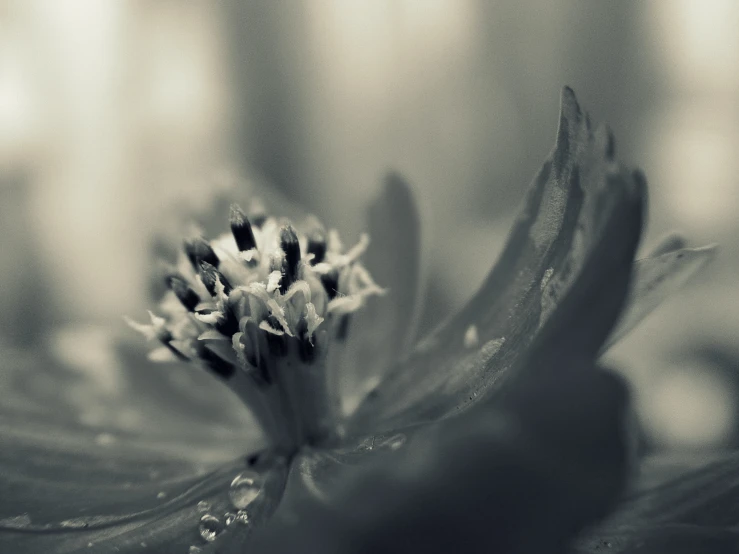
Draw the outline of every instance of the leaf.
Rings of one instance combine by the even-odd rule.
[[[679,290],[714,258],[716,253],[716,245],[711,245],[698,248],[685,248],[666,252],[658,251],[656,255],[635,261],[631,289],[625,310],[605,346],[607,348],[617,342],[667,298],[671,296]]]
[[[503,376],[520,361],[547,322],[554,319],[578,324],[579,332],[573,332],[567,343],[584,356],[601,346],[620,309],[641,227],[645,185],[642,175],[625,169],[615,159],[612,135],[604,126],[592,133],[588,117],[581,112],[571,89],[563,90],[559,129],[554,149],[528,191],[525,203],[501,256],[479,291],[460,312],[421,341],[407,361],[400,361],[360,407],[352,423],[358,435],[380,424],[380,431],[444,417],[464,409],[500,387]],[[609,302],[613,309],[598,311],[586,302]],[[570,297],[566,315],[558,315],[563,301]],[[567,337],[567,327],[549,338]]]
[[[426,427],[407,430],[407,442],[396,448],[387,448],[376,454],[321,453],[309,463],[296,463],[286,492],[284,505],[253,546],[252,551],[279,554],[300,551],[329,553],[482,552],[530,553],[555,552],[582,527],[602,517],[617,497],[627,474],[623,423],[627,396],[622,380],[589,366],[549,372],[550,377],[515,388],[505,400],[496,399],[493,405],[480,405],[461,416]],[[322,494],[313,494],[317,482]],[[307,472],[312,480],[303,480]]]

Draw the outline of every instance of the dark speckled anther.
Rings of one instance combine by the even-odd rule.
[[[232,290],[232,286],[223,274],[216,269],[213,265],[207,262],[203,261],[200,265],[199,275],[205,287],[212,296],[216,296],[217,292],[216,286],[218,281],[220,281],[224,288],[224,294],[228,295]]]
[[[244,211],[237,204],[232,204],[230,210],[230,228],[238,248],[242,252],[256,248],[256,243],[251,224]]]
[[[283,277],[280,284],[281,292],[285,293],[289,288],[298,278],[298,268],[301,258],[299,241],[296,233],[292,226],[288,225],[281,229],[280,234],[280,246],[285,255],[283,267]]]
[[[199,296],[188,284],[184,279],[178,276],[171,276],[167,278],[167,284],[181,303],[188,311],[193,312],[195,308],[201,301]]]
[[[220,260],[208,242],[208,241],[201,237],[197,237],[186,241],[184,245],[185,251],[191,264],[196,271],[199,271],[201,262],[206,262],[214,267],[218,267],[220,263]]]

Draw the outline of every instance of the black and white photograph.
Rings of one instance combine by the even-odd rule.
[[[739,0],[0,0],[0,554],[739,554]]]

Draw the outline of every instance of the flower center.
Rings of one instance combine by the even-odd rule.
[[[368,297],[383,293],[359,261],[370,240],[364,235],[356,246],[345,250],[335,230],[327,231],[317,219],[311,218],[298,230],[289,222],[260,214],[248,216],[239,206],[231,205],[230,232],[210,241],[200,236],[186,240],[177,263],[166,276],[168,290],[159,305],[160,316],[150,312],[151,323],[142,324],[127,320],[131,326],[159,344],[149,357],[158,361],[182,360],[197,363],[222,378],[249,406],[276,448],[291,452],[303,444],[314,444],[330,437],[335,431],[339,402],[327,368],[328,355],[332,342],[344,340],[348,315],[361,308]]]

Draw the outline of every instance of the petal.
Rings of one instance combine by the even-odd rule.
[[[626,395],[624,384],[616,376],[589,368],[563,370],[564,379],[552,372],[549,377],[512,390],[508,398],[425,428],[408,431],[406,444],[385,449],[378,455],[351,453],[317,453],[295,466],[280,509],[252,551],[276,553],[302,551],[331,553],[350,552],[556,552],[581,527],[603,516],[620,491],[626,476],[624,430]],[[318,481],[321,493],[314,493]]]
[[[550,320],[577,326],[565,341],[573,348],[567,356],[599,350],[620,309],[640,231],[645,184],[640,173],[628,171],[615,161],[612,136],[604,126],[591,133],[588,117],[582,113],[570,88],[563,91],[559,129],[555,148],[529,190],[525,204],[500,259],[469,304],[420,343],[409,359],[395,366],[359,409],[353,424],[359,433],[379,424],[382,430],[446,416],[485,396],[520,359]],[[549,333],[542,344],[553,346],[569,328]],[[599,311],[594,307],[606,303],[609,309]]]
[[[235,511],[229,497],[229,485],[236,475],[249,467],[244,458],[229,462],[222,461],[237,447],[215,439],[208,449],[187,449],[186,445],[128,437],[99,434],[68,426],[47,424],[43,426],[24,421],[10,421],[2,419],[0,425],[3,446],[0,455],[0,551],[61,553],[80,552],[187,552],[190,545],[205,545],[198,528],[204,501],[211,505],[209,512],[222,520],[226,511]],[[256,523],[269,515],[280,499],[286,473],[283,466],[264,469],[265,488],[250,507],[252,520]],[[242,540],[250,532],[248,528],[239,531],[229,528],[213,544]]]
[[[196,411],[209,403],[195,404],[175,393],[177,401],[169,402],[174,389],[165,385],[149,365],[129,367],[136,379],[129,380],[97,364],[100,356],[63,365],[41,353],[3,350],[0,397],[0,552],[131,552],[162,551],[162,544],[182,544],[181,552],[199,541],[197,503],[205,499],[221,509],[228,500],[228,484],[244,465],[243,453],[260,444],[261,434],[247,427],[236,432],[207,409],[199,422]],[[97,342],[78,344],[73,340],[72,352],[94,352]],[[268,495],[271,505],[276,504],[282,485]],[[118,386],[124,390],[124,394],[115,394]],[[234,537],[241,541],[243,532]]]
[[[699,552],[735,552],[739,544],[739,467],[739,450],[724,455],[719,459],[657,486],[642,491],[622,504],[615,515],[602,526],[592,531],[581,542],[578,552],[596,552],[607,542],[614,552],[674,552],[678,553]]]
[[[616,328],[608,339],[606,348],[617,342],[650,313],[665,299],[671,296],[679,290],[696,274],[701,270],[715,257],[716,246],[712,245],[696,248],[685,248],[677,250],[663,251],[668,243],[663,243],[657,253],[648,258],[637,260],[634,266],[631,288],[626,307]]]
[[[421,250],[420,220],[413,191],[399,174],[389,174],[383,192],[368,210],[368,230],[371,241],[364,258],[364,263],[375,281],[387,290],[386,294],[370,299],[364,308],[352,316],[350,334],[345,348],[336,347],[332,362],[338,380],[342,383],[341,397],[346,400],[345,409],[351,411],[368,390],[377,384],[392,362],[405,356],[412,345],[418,314],[419,297],[422,291],[420,284]]]

